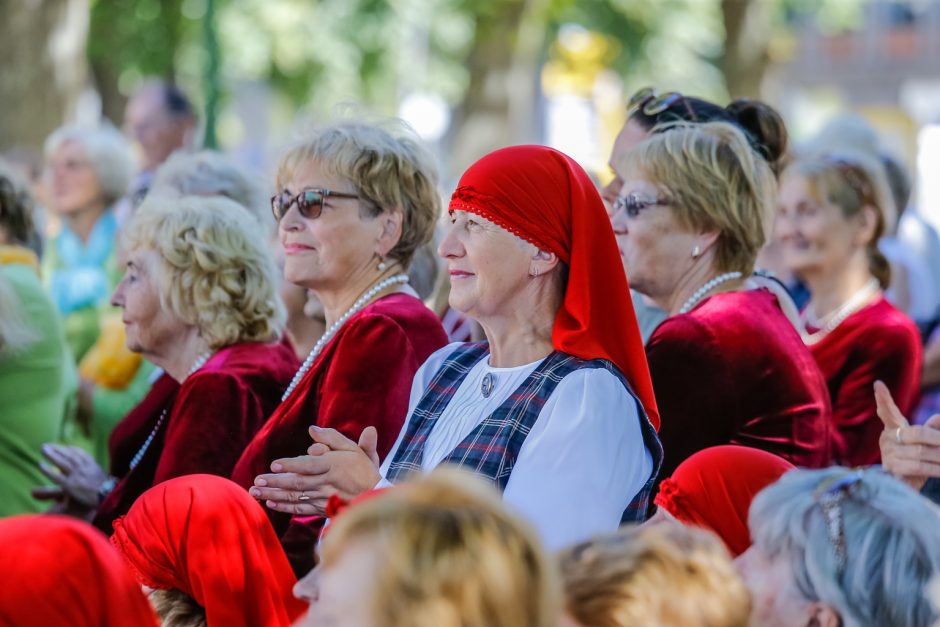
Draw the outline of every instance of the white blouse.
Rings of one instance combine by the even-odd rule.
[[[653,460],[643,441],[638,404],[614,375],[602,368],[575,370],[562,380],[548,399],[521,448],[503,494],[504,502],[532,523],[549,549],[555,550],[605,531],[616,529],[627,506],[652,474]],[[541,362],[510,368],[493,368],[486,358],[472,368],[439,418],[426,443],[422,461],[422,470],[431,471],[487,416],[497,409]],[[455,343],[438,350],[418,369],[412,385],[408,416],[412,414],[428,385],[444,361],[461,344]],[[385,477],[407,430],[407,422],[381,468],[381,475]],[[484,397],[481,390],[484,376],[489,373],[497,378],[489,397]],[[377,487],[391,484],[383,479]]]

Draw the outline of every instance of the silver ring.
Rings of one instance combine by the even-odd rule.
[[[901,436],[901,427],[897,427],[895,433],[895,439],[898,444],[903,444],[903,442]]]
[[[301,494],[298,498],[298,501],[308,501],[312,498],[304,493],[306,492],[301,492]]]

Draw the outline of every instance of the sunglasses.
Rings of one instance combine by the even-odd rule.
[[[645,87],[636,92],[629,100],[627,108],[628,118],[633,116],[636,112],[642,112],[645,116],[652,117],[656,116],[666,111],[673,105],[681,101],[685,101],[684,96],[677,92],[668,92],[660,95],[654,88],[649,87]]]
[[[294,196],[285,191],[272,196],[271,201],[272,210],[276,221],[280,221],[289,210],[295,202],[301,216],[308,219],[316,219],[322,214],[324,202],[329,197],[359,199],[360,195],[337,192],[328,189],[314,188],[302,191]]]
[[[615,214],[622,210],[626,212],[627,216],[631,218],[635,218],[644,210],[650,207],[658,205],[669,205],[668,199],[662,198],[645,199],[636,194],[630,194],[616,198],[613,204],[613,208]]]

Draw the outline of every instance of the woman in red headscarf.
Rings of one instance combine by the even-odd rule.
[[[155,614],[126,564],[101,533],[86,523],[65,517],[46,515],[24,515],[0,520],[0,624],[21,627],[47,627],[53,625],[68,625],[72,627],[157,627]]]
[[[115,521],[111,542],[122,552],[143,585],[154,589],[151,599],[163,619],[169,611],[187,611],[210,627],[217,625],[228,627],[287,627],[303,612],[305,605],[292,597],[292,588],[296,580],[265,512],[235,483],[214,475],[189,475],[167,481],[145,492],[125,516]]]
[[[736,558],[752,544],[748,528],[748,514],[751,502],[757,494],[796,466],[778,456],[759,449],[733,445],[723,445],[703,449],[682,462],[673,474],[662,482],[654,501],[659,509],[651,521],[672,518],[682,523],[707,529],[718,535]]]
[[[276,510],[302,515],[322,514],[327,497],[336,492],[345,498],[383,482],[396,483],[414,471],[426,472],[443,463],[457,464],[487,478],[503,491],[504,499],[532,521],[549,547],[560,547],[602,531],[616,528],[622,520],[641,520],[662,455],[656,432],[658,418],[642,345],[611,227],[601,198],[586,173],[572,159],[555,150],[535,145],[501,149],[481,159],[464,174],[450,204],[451,226],[438,247],[451,275],[450,306],[481,323],[489,343],[451,344],[433,354],[417,372],[412,388],[408,420],[380,469],[374,450],[374,434],[368,429],[358,445],[331,430],[313,428],[312,455],[274,462],[275,474],[259,476],[251,493]]]

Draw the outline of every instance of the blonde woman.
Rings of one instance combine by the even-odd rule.
[[[294,594],[312,604],[303,625],[322,627],[550,627],[556,626],[558,590],[554,569],[530,528],[506,510],[495,490],[470,475],[451,469],[440,469],[414,483],[401,486],[354,505],[337,517],[321,544],[321,565],[296,585]]]
[[[195,473],[228,475],[245,446],[276,406],[298,363],[291,348],[281,340],[285,314],[276,292],[276,271],[257,223],[242,206],[223,198],[187,197],[169,202],[155,197],[145,202],[128,222],[122,237],[127,261],[125,274],[111,301],[122,308],[128,346],[162,368],[179,390],[158,397],[163,402],[138,406],[118,426],[112,438],[110,476],[98,467],[88,455],[72,447],[47,446],[44,452],[55,467],[44,466],[44,472],[56,487],[39,491],[44,497],[57,499],[69,511],[89,517],[97,509],[96,524],[109,531],[112,519],[125,513],[136,498],[153,485],[176,476]]]
[[[705,447],[733,444],[762,448],[800,466],[820,467],[829,463],[830,411],[824,378],[774,294],[766,289],[749,290],[744,280],[751,275],[771,218],[776,187],[773,171],[767,160],[757,154],[740,128],[725,122],[676,127],[654,135],[621,157],[615,165],[623,180],[612,221],[630,286],[651,299],[669,314],[647,342],[646,351],[653,385],[662,418],[660,434],[665,456],[660,476],[670,476],[681,462]]]
[[[782,175],[776,222],[776,235],[790,270],[802,277],[812,295],[802,314],[805,340],[826,379],[833,410],[835,460],[850,467],[880,463],[879,438],[884,428],[877,415],[872,385],[879,378],[886,384],[903,414],[910,415],[918,396],[922,354],[919,334],[913,322],[884,298],[883,291],[890,283],[890,265],[878,248],[879,238],[894,227],[895,213],[884,173],[879,163],[860,154],[799,159],[788,167]]]
[[[560,627],[628,627],[638,625],[654,625],[658,627],[747,627],[750,610],[750,597],[725,548],[717,538],[706,531],[668,522],[657,525],[622,529],[614,534],[599,537],[565,550],[559,557],[564,587],[565,611]]]

